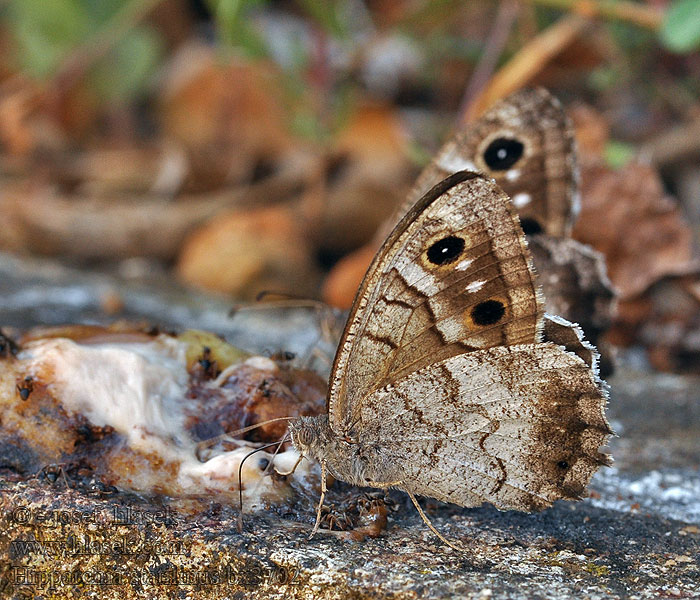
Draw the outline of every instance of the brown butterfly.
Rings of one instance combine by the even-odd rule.
[[[614,314],[615,295],[606,273],[604,257],[593,249],[572,239],[569,235],[578,210],[578,172],[573,127],[560,102],[544,88],[521,90],[499,102],[475,122],[460,126],[422,173],[405,201],[379,231],[374,241],[337,265],[327,283],[326,294],[341,305],[349,300],[360,281],[361,262],[369,259],[401,218],[423,194],[444,178],[459,170],[479,171],[494,179],[511,198],[529,240],[540,284],[545,294],[547,311],[580,324],[595,345],[610,325]],[[602,362],[604,374],[612,372],[612,361],[605,351]]]
[[[470,171],[459,171],[434,186],[401,219],[378,252],[358,292],[334,361],[328,398],[328,413],[317,417],[301,417],[290,424],[291,439],[298,452],[321,463],[324,494],[326,472],[353,485],[400,489],[407,492],[423,516],[414,495],[422,495],[468,507],[490,502],[501,509],[540,510],[559,498],[580,499],[594,471],[610,459],[598,451],[611,432],[605,417],[606,391],[597,374],[595,349],[583,341],[580,329],[561,318],[545,318],[525,237],[508,195],[490,178]],[[543,340],[543,329],[552,341]]]

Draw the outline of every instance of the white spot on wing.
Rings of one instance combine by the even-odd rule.
[[[467,269],[472,263],[474,259],[465,259],[456,265],[456,270],[463,271]]]
[[[520,192],[522,193],[515,194],[512,199],[513,203],[516,208],[520,208],[530,203],[532,199],[530,194]]]
[[[505,177],[508,181],[512,181],[511,182],[516,180],[520,177],[521,173],[520,169],[510,169],[510,170],[506,172]]]
[[[452,317],[451,318],[443,319],[437,322],[436,326],[446,342],[453,342],[462,339],[464,332],[464,326],[460,318]]]
[[[399,267],[399,272],[407,284],[420,292],[431,295],[438,292],[438,286],[435,277],[424,269],[417,263],[406,260]]]
[[[465,288],[467,292],[473,293],[478,291],[483,287],[486,282],[483,280],[480,280],[469,283]]]

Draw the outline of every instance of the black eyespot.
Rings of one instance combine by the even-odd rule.
[[[557,462],[557,467],[562,470],[567,470],[569,467],[569,463],[565,460],[561,460]]]
[[[481,326],[496,324],[505,314],[505,307],[502,302],[490,299],[478,304],[472,309],[471,314],[472,319],[475,324]]]
[[[438,241],[431,245],[427,252],[427,257],[430,262],[437,265],[445,265],[457,259],[464,249],[465,245],[465,239],[455,236],[449,236]]]
[[[483,158],[488,167],[493,170],[506,170],[512,167],[521,157],[524,150],[524,146],[520,141],[510,138],[497,138],[491,142],[484,152]]]
[[[532,218],[521,218],[521,225],[524,232],[527,235],[542,233],[544,231],[538,221]]]

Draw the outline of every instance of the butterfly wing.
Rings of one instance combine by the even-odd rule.
[[[501,509],[540,510],[559,498],[578,499],[583,495],[588,481],[599,466],[609,463],[609,458],[598,450],[612,433],[604,415],[606,399],[602,383],[581,358],[550,342],[488,349],[460,355],[429,365],[378,391],[363,402],[360,416],[362,436],[359,441],[382,453],[371,461],[395,470],[384,475],[388,480],[401,481],[400,489],[465,506],[474,506],[489,502]]]
[[[457,171],[468,170],[481,172],[493,178],[512,199],[527,234],[542,232],[558,237],[569,236],[578,208],[578,173],[573,128],[560,102],[544,88],[520,90],[495,105],[477,121],[463,127],[443,147],[432,162],[425,168],[405,202],[396,213],[394,224],[428,190],[444,178]]]
[[[357,420],[360,400],[375,390],[431,363],[467,352],[497,346],[539,342],[542,312],[525,239],[507,196],[493,181],[474,173],[460,171],[434,187],[405,215],[377,254],[358,292],[337,352],[332,371],[328,405],[330,424],[336,433],[347,432]]]

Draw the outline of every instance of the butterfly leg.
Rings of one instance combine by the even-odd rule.
[[[276,471],[278,476],[288,476],[294,473],[296,470],[301,461],[304,457],[305,456],[301,455],[299,457],[293,466],[290,471],[282,472]]]
[[[318,505],[317,509],[316,520],[312,531],[308,539],[312,539],[317,532],[319,528],[321,520],[321,513],[325,496],[327,490],[326,483],[326,466],[325,461],[321,461],[321,494]]]
[[[447,540],[433,525],[419,504],[414,494],[408,491],[404,490],[409,496],[422,519],[432,532],[443,542],[448,546],[458,551],[463,552],[468,551],[464,546],[458,545]]]
[[[372,487],[380,489],[387,489],[393,487],[397,487],[401,486],[404,482],[403,481],[383,482],[377,482],[367,481],[365,482],[368,487]]]

